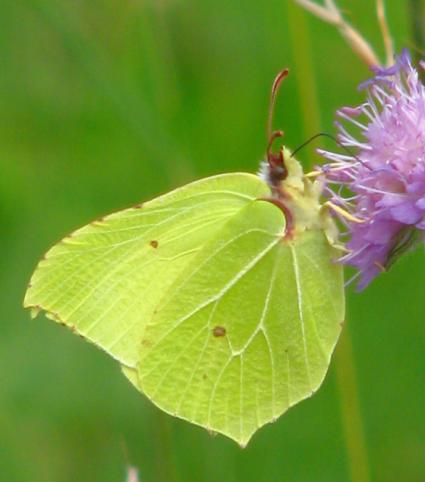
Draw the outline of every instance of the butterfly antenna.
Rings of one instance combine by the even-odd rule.
[[[284,132],[279,130],[273,132],[273,117],[277,95],[282,82],[286,78],[289,73],[289,69],[283,69],[276,77],[273,83],[271,93],[267,126],[267,133],[268,141],[266,153],[267,160],[270,168],[271,177],[273,177],[276,182],[285,179],[287,172],[284,163],[284,159],[283,148],[276,154],[272,152],[273,141],[274,142],[276,138],[283,137]]]
[[[282,81],[287,77],[289,73],[289,69],[284,69],[277,75],[273,83],[271,93],[267,126],[267,130],[268,148],[269,148],[274,139],[283,135],[276,135],[279,131],[273,132],[272,128],[273,122],[273,118],[276,100],[277,94],[281,85]]]
[[[280,130],[273,131],[273,117],[277,95],[283,80],[289,75],[289,69],[283,69],[276,77],[272,86],[267,125],[267,145],[266,154],[268,165],[267,180],[273,195],[262,199],[276,205],[284,214],[286,222],[285,233],[285,237],[290,237],[293,230],[293,219],[292,214],[284,201],[287,197],[282,187],[282,181],[287,177],[288,173],[285,163],[283,146],[278,153],[273,153],[272,149],[274,141],[278,138],[283,137],[284,132]]]
[[[325,137],[330,139],[333,141],[342,149],[353,158],[355,159],[362,165],[371,171],[371,167],[366,164],[359,158],[354,154],[352,152],[348,147],[344,145],[335,137],[328,133],[322,132],[314,135],[295,149],[290,155],[291,159],[296,153],[316,139],[320,137]]]
[[[320,137],[325,137],[329,138],[334,141],[337,145],[346,150],[349,150],[339,142],[335,137],[330,134],[324,132],[320,132],[312,136],[307,140],[304,142],[293,151],[290,156],[292,158],[296,154],[302,149],[311,143],[311,142]],[[349,152],[350,154],[351,156],[351,152]]]

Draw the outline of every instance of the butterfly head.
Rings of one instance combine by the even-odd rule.
[[[291,239],[307,230],[314,230],[319,229],[324,231],[329,241],[334,245],[336,238],[336,226],[321,202],[321,198],[324,186],[321,178],[310,178],[304,175],[302,166],[291,152],[285,146],[280,146],[278,150],[274,149],[275,140],[283,138],[284,133],[280,130],[272,130],[273,114],[277,93],[282,82],[289,73],[287,68],[277,75],[272,87],[267,130],[267,144],[265,160],[260,164],[259,177],[267,183],[271,192],[271,196],[264,199],[271,202],[281,209],[286,219],[287,227],[285,234],[285,239]]]

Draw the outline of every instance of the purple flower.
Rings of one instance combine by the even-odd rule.
[[[330,198],[330,205],[347,228],[348,239],[346,243],[347,253],[339,259],[343,263],[357,268],[360,278],[358,286],[360,290],[367,286],[376,275],[389,268],[398,257],[425,239],[425,88],[419,79],[417,70],[412,66],[409,53],[405,50],[393,66],[387,69],[374,68],[375,77],[359,86],[367,91],[367,102],[354,108],[343,108],[337,112],[339,118],[350,123],[354,131],[349,131],[340,121],[336,122],[338,129],[338,139],[348,152],[340,154],[319,150],[320,154],[331,162],[320,168],[327,182],[326,190]]]

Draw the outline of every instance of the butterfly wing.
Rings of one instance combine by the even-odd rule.
[[[259,427],[276,419],[291,406],[316,392],[324,377],[344,319],[344,293],[341,267],[331,262],[335,254],[322,230],[308,231],[293,239],[284,239],[285,220],[281,211],[269,202],[251,201],[231,217],[199,251],[169,288],[145,327],[142,339],[137,370],[125,371],[130,380],[163,410],[211,430],[223,433],[244,446]]]
[[[33,275],[24,300],[24,306],[32,309],[35,316],[41,309],[50,318],[67,326],[105,350],[126,366],[135,366],[138,359],[141,336],[145,325],[159,301],[180,273],[210,237],[214,235],[227,220],[255,198],[269,194],[267,185],[252,174],[227,174],[204,179],[185,186],[142,205],[121,211],[89,224],[68,236],[50,250],[39,264]]]

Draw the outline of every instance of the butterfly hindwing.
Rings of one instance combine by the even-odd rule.
[[[331,262],[335,254],[322,230],[312,230],[292,239],[285,239],[285,217],[277,207],[265,201],[253,201],[229,218],[192,259],[164,295],[144,330],[137,369],[126,374],[154,403],[167,412],[228,436],[244,445],[259,427],[277,418],[292,405],[309,396],[319,387],[326,373],[344,315],[344,298],[341,267]]]

